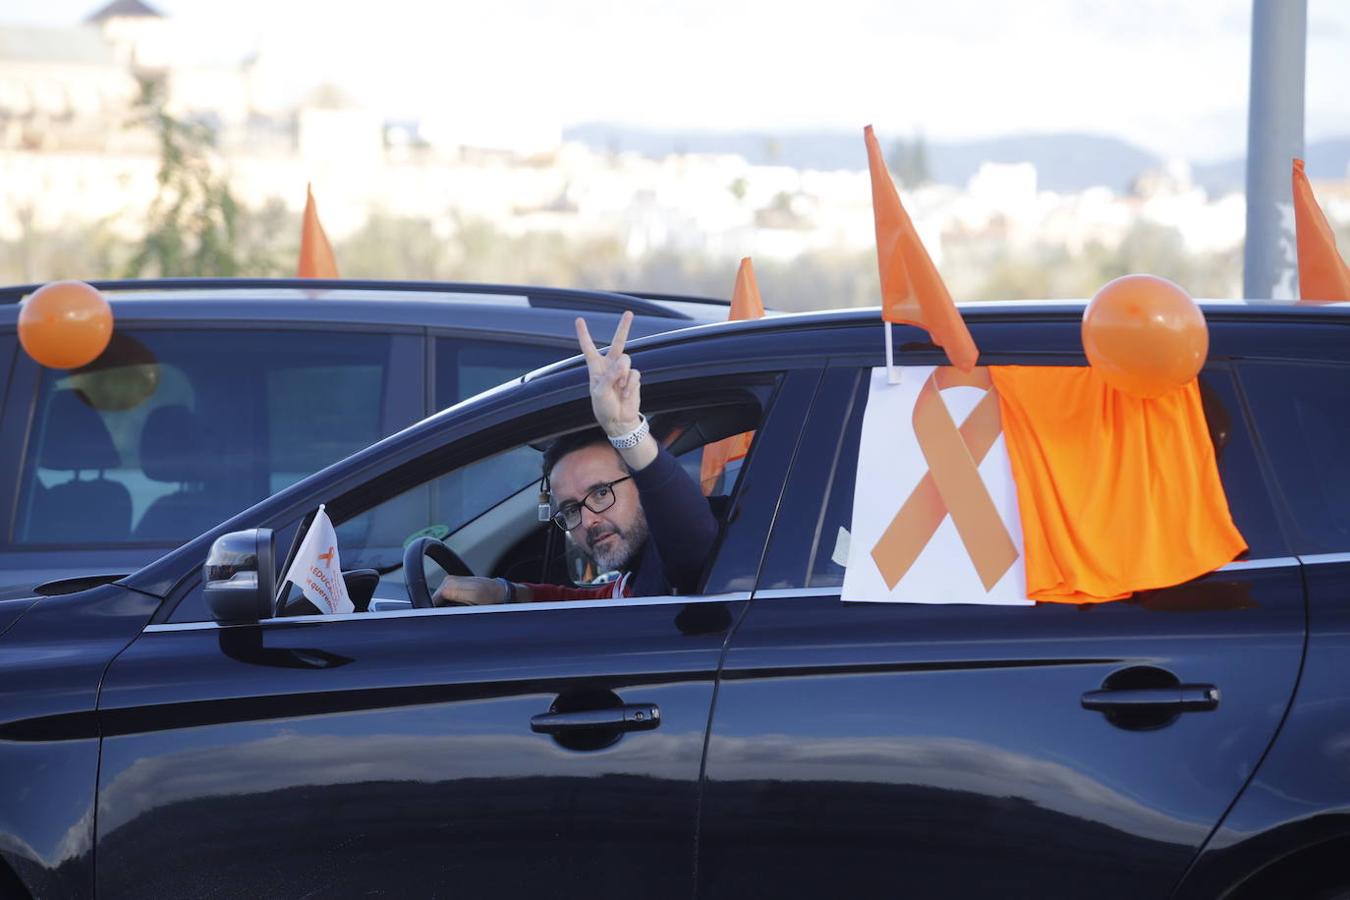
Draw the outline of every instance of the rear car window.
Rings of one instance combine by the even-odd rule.
[[[442,337],[435,341],[435,358],[434,401],[437,411],[545,365],[576,354],[576,344],[555,346],[474,341],[469,342],[461,338]]]
[[[1265,454],[1270,462],[1290,527],[1292,547],[1297,554],[1350,551],[1350,461],[1346,449],[1350,442],[1350,364],[1252,363],[1240,366],[1240,377]]]
[[[44,369],[22,473],[18,507],[8,542],[14,545],[68,544],[77,540],[88,546],[180,543],[288,485],[414,421],[421,412],[420,341],[416,336],[312,331],[146,330],[116,333],[108,351],[90,366],[71,372]],[[405,368],[413,379],[400,390],[391,390],[391,380],[402,381]]]
[[[461,338],[440,337],[435,341],[435,371],[433,400],[436,409],[443,409],[535,369],[574,354],[574,348],[558,346],[467,341]],[[426,521],[443,524],[453,530],[540,476],[540,454],[528,447],[520,447],[480,461],[473,466],[440,478],[423,503],[428,505]]]
[[[1202,400],[1216,451],[1219,469],[1235,523],[1249,544],[1248,558],[1269,558],[1287,553],[1260,471],[1251,434],[1241,410],[1232,374],[1225,366],[1211,366],[1201,376]],[[842,433],[820,436],[820,446],[833,455],[832,472],[814,529],[816,536],[805,566],[805,587],[842,586],[845,569],[847,532],[851,523],[859,442],[869,386],[867,377],[860,378],[850,400]],[[788,576],[787,583],[802,584],[803,573]]]

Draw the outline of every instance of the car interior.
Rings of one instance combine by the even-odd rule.
[[[605,583],[616,573],[595,571],[569,538],[549,521],[541,521],[541,463],[546,446],[567,431],[546,434],[442,473],[341,520],[334,515],[344,578],[356,611],[388,611],[412,607],[404,565],[404,549],[424,536],[443,542],[472,574],[524,582],[582,585]],[[653,436],[674,455],[695,482],[699,481],[703,447],[726,437],[755,430],[762,421],[768,390],[727,391],[713,403],[668,406],[649,415]],[[737,484],[743,460],[731,461],[707,493],[715,515],[722,522]],[[285,584],[278,606],[283,616],[314,615],[319,612],[294,584]],[[445,573],[428,554],[421,559],[426,582],[433,591]],[[308,519],[296,533],[287,566],[308,526]]]

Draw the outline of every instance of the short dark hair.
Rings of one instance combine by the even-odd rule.
[[[545,479],[549,478],[554,468],[562,457],[578,450],[594,445],[611,446],[605,433],[600,427],[595,426],[579,431],[565,434],[557,438],[546,447],[542,460],[542,474]]]

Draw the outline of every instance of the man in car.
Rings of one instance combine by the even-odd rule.
[[[555,511],[553,519],[603,571],[621,571],[621,578],[610,584],[580,588],[555,585],[514,583],[501,579],[461,576],[446,576],[433,596],[436,605],[544,601],[664,595],[694,591],[717,537],[717,523],[698,485],[651,435],[640,411],[640,375],[623,349],[633,316],[625,312],[606,355],[597,349],[582,318],[576,321],[578,339],[588,367],[591,401],[598,428],[562,437],[546,450],[543,467]]]

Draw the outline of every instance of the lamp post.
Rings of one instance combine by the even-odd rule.
[[[1307,0],[1253,0],[1251,65],[1246,173],[1246,233],[1244,259],[1244,297],[1252,299],[1294,299],[1298,297],[1296,248],[1291,193],[1291,160],[1304,155],[1304,115]]]

